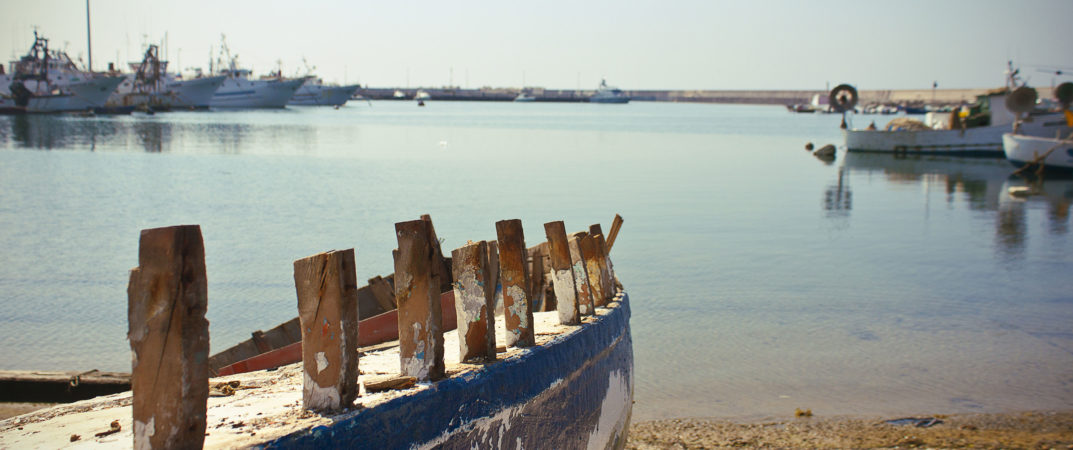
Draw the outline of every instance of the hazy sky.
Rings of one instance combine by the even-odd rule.
[[[207,67],[211,49],[219,49],[222,33],[241,64],[261,75],[275,69],[278,60],[288,76],[302,70],[303,56],[326,81],[355,82],[373,86],[518,86],[522,84],[564,89],[593,88],[602,77],[624,89],[817,89],[847,81],[863,89],[928,89],[935,80],[941,88],[1000,87],[1007,59],[1013,59],[1036,86],[1050,86],[1053,76],[1042,69],[1060,67],[1073,71],[1073,0],[990,1],[916,0],[882,1],[727,1],[705,0],[537,1],[403,0],[385,1],[91,0],[94,68],[103,70],[109,62],[139,60],[146,42],[160,43],[167,34],[167,52],[172,65]],[[86,58],[86,0],[4,0],[0,6],[0,56],[5,61],[25,53],[32,42],[33,27],[74,58]]]

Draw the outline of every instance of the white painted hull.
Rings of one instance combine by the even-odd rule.
[[[1068,141],[1062,142],[1055,138],[1018,135],[1007,133],[1002,136],[1003,146],[1005,157],[1015,166],[1020,167],[1034,161],[1042,155],[1048,154],[1042,161],[1045,168],[1053,170],[1073,171],[1073,143]]]
[[[227,78],[213,96],[209,106],[216,108],[284,108],[305,80],[301,79],[293,80],[255,80]]]
[[[949,130],[890,131],[880,130],[842,130],[847,151],[903,153],[928,153],[973,156],[1002,156],[1002,134],[1012,131],[1012,124],[975,127],[974,128]],[[1059,114],[1048,114],[1033,117],[1033,121],[1022,123],[1022,133],[1035,136],[1054,136],[1056,132],[1068,132],[1064,118]]]
[[[342,106],[352,97],[359,87],[358,85],[338,86],[329,86],[307,82],[298,89],[295,94],[290,100],[289,105],[318,106]]]
[[[125,83],[108,99],[108,105],[121,107],[130,106],[148,106],[159,109],[203,109],[208,108],[214,94],[226,79],[225,75],[187,80],[174,80],[167,81],[165,86],[157,92],[133,92],[129,83]],[[128,82],[132,76],[128,76]]]
[[[43,113],[82,111],[97,108],[104,107],[109,97],[122,81],[124,77],[101,77],[82,82],[69,84],[65,86],[56,94],[38,95],[30,98],[26,108],[26,112]]]

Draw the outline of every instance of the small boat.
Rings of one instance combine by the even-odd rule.
[[[1028,136],[1019,134],[1007,133],[1002,136],[1004,154],[1007,160],[1016,167],[1034,171],[1042,168],[1043,172],[1066,175],[1073,175],[1073,136],[1067,135],[1065,139],[1050,137]]]
[[[49,49],[48,39],[41,37],[35,32],[33,45],[27,54],[10,64],[11,73],[0,73],[0,92],[5,93],[0,99],[0,111],[15,113],[91,112],[104,107],[107,99],[123,80],[123,77],[99,75],[80,69],[65,52]]]
[[[536,98],[532,96],[527,94],[526,92],[522,91],[512,100],[515,102],[535,102]]]
[[[602,79],[601,82],[596,91],[588,100],[591,103],[625,104],[630,101],[630,97],[618,88],[614,87],[608,86],[605,79]]]
[[[146,111],[181,109],[207,109],[215,93],[224,82],[226,76],[201,77],[200,73],[192,79],[185,79],[181,76],[167,71],[168,62],[159,59],[159,48],[155,45],[150,45],[147,49],[142,61],[130,64],[132,73],[125,76],[124,80],[106,103],[111,107],[125,107],[132,106]]]
[[[419,89],[415,94],[414,99],[420,102],[424,101],[429,100],[431,99],[431,95],[423,89]]]
[[[343,86],[324,84],[320,78],[308,77],[290,100],[288,105],[318,106],[333,106],[338,107],[343,105],[354,96],[360,86],[356,84]]]

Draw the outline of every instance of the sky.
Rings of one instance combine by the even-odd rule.
[[[93,69],[104,70],[109,62],[139,61],[147,43],[161,44],[172,66],[208,68],[209,55],[219,51],[223,38],[240,65],[262,75],[281,67],[285,75],[306,74],[309,68],[326,81],[380,87],[516,87],[524,85],[554,89],[592,89],[603,79],[623,89],[726,90],[749,89],[819,89],[849,82],[861,89],[930,89],[934,81],[942,88],[989,88],[1003,85],[1006,62],[1011,59],[1032,86],[1050,86],[1053,82],[1073,81],[1068,75],[1054,76],[1056,68],[1073,74],[1073,0],[906,0],[894,1],[762,0],[740,1],[698,0],[541,1],[411,0],[376,1],[188,0],[91,0]],[[87,60],[86,0],[4,0],[0,5],[0,60],[7,62],[25,53],[32,43],[34,29],[75,59]]]

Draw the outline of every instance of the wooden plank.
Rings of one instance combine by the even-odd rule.
[[[597,254],[600,270],[600,274],[601,288],[606,299],[609,300],[614,297],[615,293],[614,277],[611,269],[609,260],[606,251],[606,243],[603,235],[595,235],[594,238],[596,240]]]
[[[351,406],[358,395],[357,377],[358,373],[358,322],[356,274],[353,249],[318,254],[294,261],[294,276],[302,334],[302,354],[304,378],[303,389],[303,404],[305,409],[321,411],[338,411]]]
[[[623,223],[623,218],[618,214],[616,214],[611,226],[611,228],[607,236],[606,245],[606,250],[608,254],[609,254],[613,246]]]
[[[493,309],[497,314],[502,305],[502,287],[500,283],[500,270],[498,246],[498,242],[494,240],[487,241],[488,261],[488,265],[490,272],[490,279],[491,281],[487,287],[491,292],[493,299]]]
[[[542,248],[539,244],[527,249],[527,272],[529,275],[529,287],[532,298],[531,302],[533,306],[534,311],[549,311],[554,310],[554,297],[549,299],[545,294],[545,283]]]
[[[393,288],[389,282],[380,276],[376,276],[368,280],[368,286],[376,301],[385,312],[390,311],[396,308],[394,292]]]
[[[369,317],[386,312],[374,296],[371,288],[367,285],[357,288],[357,298],[358,310],[360,313],[359,319]]]
[[[204,318],[207,307],[207,283],[204,248],[200,227],[195,224],[143,230],[140,237],[138,267],[131,271],[128,289],[128,337],[132,351],[133,431],[133,448],[202,448],[205,436],[209,370],[208,363],[209,340],[208,321]]]
[[[433,258],[429,222],[422,220],[395,223],[398,246],[398,256],[395,267],[396,303],[398,307],[398,323],[400,346],[400,370],[403,375],[412,376],[422,381],[437,380],[445,375],[445,367],[443,357],[442,311],[439,299],[439,294],[432,271]]]
[[[428,223],[430,236],[430,245],[432,249],[432,275],[439,281],[437,294],[452,290],[452,278],[450,262],[443,255],[440,243],[430,216],[429,214],[424,214],[419,217]]]
[[[574,277],[574,281],[577,297],[579,312],[582,316],[594,314],[593,296],[585,261],[585,256],[582,250],[581,242],[588,233],[580,232],[572,234],[568,239],[568,243],[571,261],[571,266]]]
[[[580,323],[580,314],[570,254],[570,250],[564,224],[561,220],[544,224],[549,249],[551,276],[557,304],[556,308],[560,323],[566,325],[575,325]]]
[[[521,221],[517,219],[498,221],[496,227],[497,231],[504,314],[506,329],[506,342],[507,346],[524,347],[535,345],[535,336],[533,325],[532,295],[529,291],[529,283],[524,252],[526,248]]]
[[[496,360],[493,293],[486,288],[491,279],[487,259],[487,243],[483,241],[467,243],[452,252],[452,274],[454,281],[454,293],[461,361],[492,361]]]
[[[598,254],[598,248],[596,239],[591,234],[586,234],[580,241],[580,246],[585,262],[585,268],[588,275],[589,284],[593,305],[596,307],[601,307],[606,305],[606,296],[601,283],[601,273]]]

